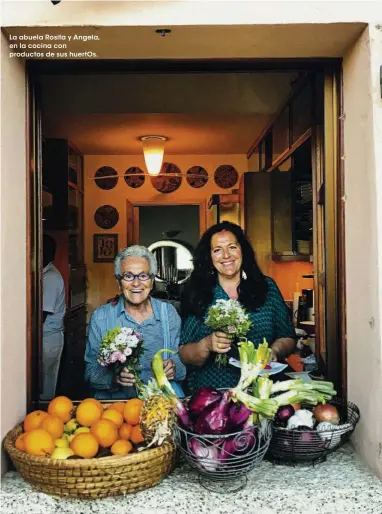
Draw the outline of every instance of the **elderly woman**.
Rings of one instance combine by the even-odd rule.
[[[223,332],[213,332],[204,322],[207,309],[219,299],[238,299],[248,312],[252,324],[247,336],[257,347],[266,338],[272,349],[272,360],[282,359],[292,352],[295,346],[295,331],[285,303],[276,284],[271,278],[264,275],[257,264],[253,248],[238,225],[228,222],[223,222],[209,228],[202,237],[196,248],[194,258],[194,269],[182,297],[182,326],[180,356],[188,368],[187,382],[190,394],[201,387],[227,388],[235,386],[239,377],[239,370],[229,364],[225,367],[218,367],[214,360],[217,353],[228,353],[231,349],[232,340]]]
[[[117,399],[130,398],[136,396],[136,390],[134,386],[134,375],[123,369],[114,381],[112,371],[102,366],[97,362],[101,340],[107,331],[118,326],[132,328],[143,336],[144,352],[140,360],[140,378],[145,384],[152,377],[151,360],[155,353],[166,346],[178,353],[181,322],[175,308],[170,304],[150,297],[157,266],[155,257],[146,247],[135,245],[121,251],[115,258],[115,275],[121,292],[118,301],[106,304],[98,308],[93,312],[90,322],[88,334],[88,340],[85,353],[85,378],[92,389],[94,396],[99,399]],[[185,368],[177,354],[164,361],[164,370],[168,379],[179,381],[185,378]]]

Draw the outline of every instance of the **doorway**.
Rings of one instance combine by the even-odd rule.
[[[340,277],[337,273],[337,259],[341,256],[334,251],[330,252],[330,264],[327,258],[326,248],[330,249],[325,234],[332,234],[336,233],[331,224],[340,221],[340,216],[333,219],[325,215],[325,202],[329,199],[334,200],[341,191],[337,188],[337,168],[334,160],[324,162],[326,154],[323,153],[324,135],[328,133],[325,129],[325,124],[329,122],[333,125],[336,112],[328,113],[325,118],[321,116],[316,124],[304,132],[304,126],[300,127],[296,138],[290,137],[287,142],[287,149],[281,150],[277,157],[272,156],[272,147],[269,143],[269,134],[278,119],[284,105],[289,105],[290,94],[280,100],[279,108],[256,128],[258,136],[251,136],[252,144],[237,161],[241,165],[236,165],[239,170],[236,180],[227,189],[225,180],[230,180],[232,175],[227,174],[227,162],[219,163],[225,166],[223,178],[217,188],[215,174],[218,166],[214,166],[209,172],[209,181],[214,187],[210,192],[220,194],[223,206],[225,195],[235,195],[239,198],[239,189],[245,185],[244,175],[253,175],[266,176],[284,165],[287,160],[294,158],[294,154],[302,144],[309,139],[312,150],[312,171],[314,176],[312,185],[314,205],[313,210],[314,223],[315,227],[313,245],[314,289],[321,288],[321,292],[316,295],[316,306],[319,313],[318,319],[320,324],[320,343],[318,347],[322,355],[327,359],[327,353],[328,344],[335,348],[341,348],[342,341],[340,321],[337,316],[326,316],[325,307],[327,299],[336,312],[340,303],[337,284],[333,283],[333,276]],[[89,232],[94,232],[93,222],[96,210],[99,215],[98,233],[107,230],[111,232],[122,219],[126,219],[126,226],[131,230],[123,230],[123,236],[120,232],[112,234],[119,236],[118,247],[127,246],[134,242],[143,242],[139,235],[142,229],[140,217],[144,217],[151,212],[140,209],[150,209],[169,207],[173,206],[168,193],[155,193],[150,201],[145,199],[148,195],[149,177],[145,177],[146,181],[142,187],[133,186],[129,200],[121,200],[120,195],[112,197],[116,190],[116,182],[119,181],[118,187],[125,182],[128,186],[125,175],[129,169],[139,167],[137,161],[131,160],[131,166],[121,164],[123,159],[114,157],[100,166],[101,160],[105,161],[104,156],[84,155],[85,168],[92,169],[92,176],[84,174],[85,234],[88,230],[84,251],[85,259],[89,266],[88,273],[92,278],[93,291],[88,290],[87,301],[87,307],[90,312],[101,304],[115,293],[115,282],[110,264],[93,262],[93,249],[89,244]],[[290,92],[295,92],[296,80],[304,79],[307,74],[312,77],[317,86],[315,102],[322,115],[325,101],[325,77],[337,77],[332,80],[333,84],[337,83],[338,73],[338,63],[331,67],[329,72],[320,64],[311,63],[311,68],[308,72],[291,63],[289,71],[292,78]],[[206,205],[209,195],[201,200],[195,201],[196,196],[195,189],[187,189],[188,198],[183,195],[182,204],[199,205],[199,222],[199,236],[208,225],[206,213]],[[224,71],[224,63],[211,62],[211,67],[218,75],[229,71],[230,75],[240,72],[240,63],[236,64],[233,73],[233,62],[227,62],[228,68]],[[251,197],[247,188],[247,193],[238,200],[242,212],[245,207],[242,203],[252,208],[261,204],[254,202],[255,191]],[[261,213],[259,217],[255,217],[255,210],[247,213],[247,219],[255,225],[259,225],[259,219],[265,220],[270,225],[270,218]],[[335,354],[332,351],[330,360],[333,373],[342,367],[338,358],[341,351],[337,349]],[[332,131],[326,138],[326,148],[336,149],[336,140],[337,134]],[[185,185],[188,170],[197,162],[183,161],[189,162],[188,167],[181,166],[180,174]],[[50,132],[48,139],[56,138],[62,134],[61,129],[54,129],[50,124]],[[70,75],[70,70],[63,64],[62,73],[66,75],[65,81],[69,76],[72,86],[77,79]],[[46,86],[51,102],[54,82],[50,76],[48,81],[50,85]],[[98,202],[98,206],[106,207],[99,211],[95,204],[90,208],[86,204],[87,198]],[[226,126],[232,133],[234,126],[225,118]],[[38,233],[42,228],[38,219],[35,228]],[[264,200],[263,192],[258,190],[259,200]],[[287,123],[291,121],[292,113],[288,112]],[[342,379],[337,375],[334,379],[340,384]],[[331,250],[338,247],[338,242],[334,242],[334,246],[330,246]],[[324,369],[328,368],[328,360],[323,362]],[[35,68],[32,72],[37,74],[37,80],[40,72]],[[330,282],[332,287],[329,292],[326,287]],[[60,119],[66,128],[64,116]],[[328,187],[324,190],[322,186],[324,181]],[[300,248],[306,249],[306,245],[300,243]],[[103,179],[105,186],[100,188],[97,184],[102,184]],[[339,237],[343,234],[340,229],[337,233]],[[109,174],[112,168],[111,174],[102,176],[107,170]],[[269,68],[269,72],[275,72],[274,68]],[[94,176],[99,170],[102,175]],[[108,209],[113,202],[113,210]],[[122,214],[126,207],[126,217]],[[254,244],[259,246],[258,241],[254,240]],[[189,64],[186,73],[190,73]],[[87,80],[92,80],[91,73]],[[222,126],[222,119],[217,119]],[[254,159],[258,159],[255,167]],[[249,70],[247,62],[246,73]],[[194,69],[198,69],[197,62]],[[178,69],[182,74],[182,67]],[[198,160],[202,158],[196,154]],[[271,161],[269,158],[271,148]],[[329,339],[326,334],[331,334]],[[102,70],[102,62],[99,69]],[[323,269],[325,262],[327,267]],[[249,229],[245,226],[247,233]],[[230,160],[234,160],[233,155]]]
[[[170,301],[180,312],[180,300],[184,285],[187,280],[192,269],[192,257],[200,236],[200,207],[196,205],[185,205],[144,205],[134,208],[134,216],[138,215],[139,222],[134,218],[134,227],[139,226],[139,233],[134,235],[138,243],[149,248],[154,254],[157,260],[158,268],[153,290],[152,296]]]

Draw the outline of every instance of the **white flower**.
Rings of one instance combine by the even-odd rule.
[[[135,331],[131,328],[125,327],[122,327],[121,330],[122,333],[128,336],[129,336]]]
[[[132,349],[130,347],[126,347],[123,351],[123,354],[127,357],[131,355],[132,353]]]
[[[117,345],[122,344],[126,344],[127,342],[127,335],[123,333],[119,333],[115,338],[115,342]]]
[[[127,344],[130,348],[134,348],[137,347],[138,343],[139,343],[139,339],[134,335],[127,337]]]

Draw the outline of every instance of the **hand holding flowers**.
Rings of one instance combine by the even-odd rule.
[[[251,323],[245,310],[237,300],[228,300],[218,299],[216,303],[209,308],[205,321],[206,325],[216,331],[212,336],[212,350],[220,349],[221,353],[216,356],[215,361],[218,365],[227,365],[228,359],[226,354],[228,351],[228,341],[239,340],[247,335]]]
[[[137,369],[140,357],[144,353],[142,336],[136,332],[132,328],[122,327],[117,327],[106,332],[102,340],[100,347],[98,361],[101,366],[107,367],[111,368],[114,376],[119,384],[129,386],[135,383],[138,392],[142,385]]]

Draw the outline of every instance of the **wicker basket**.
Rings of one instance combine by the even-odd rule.
[[[21,476],[28,482],[39,490],[47,494],[65,497],[95,499],[110,496],[132,493],[155,486],[173,469],[175,462],[175,445],[171,443],[165,443],[160,447],[129,454],[125,456],[111,456],[88,459],[74,458],[59,460],[31,455],[16,449],[14,445],[16,438],[23,432],[21,423],[7,433],[4,442],[4,447]]]

